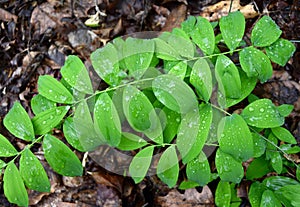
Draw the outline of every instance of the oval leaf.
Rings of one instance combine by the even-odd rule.
[[[219,148],[216,153],[215,161],[217,170],[222,181],[227,182],[240,183],[240,182],[244,175],[244,170],[241,162],[240,162],[235,159],[230,155],[221,151]]]
[[[197,22],[195,26],[191,32],[190,33],[192,39],[196,44],[205,54],[209,55],[213,54],[215,47],[215,40],[214,31],[209,21],[206,19],[200,16],[198,17],[197,18]]]
[[[252,132],[253,144],[254,148],[253,149],[253,157],[259,157],[263,155],[265,153],[266,149],[266,142],[264,138],[259,134],[254,132],[253,134]]]
[[[40,113],[34,117],[32,118],[32,122],[34,129],[35,134],[37,135],[41,135],[45,134],[51,130],[59,124],[66,114],[70,108],[70,106],[61,106],[53,108],[52,108]]]
[[[225,108],[227,108],[236,104],[240,102],[246,98],[252,92],[256,85],[257,81],[256,77],[248,77],[244,71],[243,70],[239,70],[239,72],[241,83],[241,95],[238,99],[234,98],[225,97],[221,94],[218,95],[218,100],[219,104]]]
[[[211,97],[213,84],[212,83],[212,76],[210,67],[208,63],[205,59],[198,59],[194,64],[192,68],[192,71],[190,75],[190,82],[196,89],[199,95],[199,98],[207,102],[210,98]]]
[[[38,88],[39,94],[40,94],[46,98],[57,103],[62,103],[69,104],[73,103],[73,97],[71,93],[66,89],[64,85],[50,75],[43,75],[45,76],[40,76],[38,80]]]
[[[293,135],[292,136],[291,132],[286,129],[282,127],[274,127],[276,128],[271,128],[271,129],[273,133],[279,140],[289,143],[293,144],[297,144],[297,142]]]
[[[195,159],[187,163],[186,171],[187,177],[190,181],[192,181],[196,182],[201,186],[208,184],[211,179],[210,165],[209,164],[205,154],[202,151]]]
[[[182,61],[178,62],[177,64],[172,67],[168,73],[177,77],[181,79],[182,80],[184,79],[186,74],[187,68],[187,63],[186,63]]]
[[[119,68],[119,59],[118,52],[114,45],[110,43],[108,43],[103,47],[99,49],[98,49],[91,54],[91,59],[93,67],[101,79],[103,79],[107,84],[115,86],[115,85],[119,84],[120,80],[119,73],[120,69]]]
[[[32,98],[31,101],[31,108],[34,114],[36,115],[42,112],[52,108],[56,107],[56,103],[50,100],[39,94],[38,94]]]
[[[283,104],[279,106],[278,105],[277,109],[281,115],[285,117],[289,115],[293,110],[294,106],[289,104]]]
[[[165,60],[172,60],[170,61],[176,60],[180,60],[181,58],[179,53],[170,45],[165,41],[159,38],[155,38],[154,40],[155,44],[155,53],[158,58]]]
[[[78,150],[82,152],[84,152],[84,149],[80,142],[78,133],[77,132],[74,122],[72,117],[69,117],[64,121],[63,128],[64,135],[68,143],[73,147]]]
[[[175,147],[175,145],[171,145],[164,151],[159,160],[157,167],[157,174],[159,178],[171,188],[175,186],[177,182],[179,173],[179,167],[177,155]]]
[[[291,178],[282,176],[271,176],[273,177],[269,177],[265,179],[264,178],[263,184],[268,188],[273,191],[276,191],[285,186],[292,185],[300,185],[300,183],[297,181]]]
[[[262,201],[260,207],[280,207],[282,206],[280,202],[275,195],[271,190],[265,190],[262,195],[261,200]]]
[[[265,156],[260,156],[262,157],[257,158],[252,161],[247,169],[246,176],[246,177],[248,180],[252,180],[256,178],[260,178],[267,174],[267,173],[271,172],[271,169],[269,167],[269,163],[266,159]]]
[[[230,206],[231,196],[231,190],[229,182],[226,182],[220,181],[218,184],[215,195],[215,202],[217,206],[224,207]]]
[[[241,115],[247,123],[248,125],[257,127],[262,128],[269,128],[278,127],[284,124],[284,117],[280,115],[279,111],[277,109],[274,105],[271,100],[267,99],[261,99],[256,101],[255,101],[250,104],[242,111]]]
[[[94,150],[100,145],[104,143],[105,143],[103,135],[99,132],[98,126],[95,126],[95,124],[92,119],[90,110],[86,101],[87,100],[84,100],[76,107],[73,119],[74,126],[74,130],[76,131],[81,146],[83,147],[84,151],[90,151]]]
[[[212,110],[211,105],[207,104],[203,104],[199,106],[199,112],[191,112],[185,115],[182,120],[178,131],[176,143],[179,151],[182,157],[183,164],[192,160],[201,152],[209,133],[212,120]],[[187,140],[188,137],[188,142]]]
[[[4,126],[7,128],[10,133],[19,138],[27,141],[31,141],[35,138],[33,126],[32,124],[29,116],[25,110],[19,102],[15,102],[13,106],[5,117],[3,121]]]
[[[251,133],[246,123],[243,118],[239,115],[237,114],[232,114],[234,115],[224,117],[220,122],[218,126],[218,140],[220,147],[221,151],[231,155],[236,159],[238,160],[245,161],[249,159],[249,158],[253,156],[253,141]]]
[[[222,36],[228,48],[232,51],[238,47],[243,37],[245,29],[245,18],[243,14],[239,11],[235,11],[237,12],[232,12],[227,15],[229,16],[224,16],[221,18],[219,23]]]
[[[96,127],[97,127],[107,143],[112,146],[116,146],[120,143],[121,137],[121,125],[117,110],[116,109],[110,97],[107,93],[103,93],[101,94],[100,94],[96,102],[94,110],[94,120]]]
[[[289,41],[281,38],[271,45],[267,47],[266,48],[266,52],[269,58],[274,62],[282,66],[284,66],[292,56],[296,49],[296,47]]]
[[[143,75],[150,65],[151,64],[154,53],[155,45],[154,41],[149,39],[138,39],[130,37],[126,39],[123,49],[123,53],[125,64],[128,69],[130,75],[137,79],[138,79]]]
[[[50,192],[50,182],[44,169],[42,165],[35,155],[28,149],[25,149],[21,155],[20,162],[20,173],[27,187],[33,190],[35,190],[41,192]]]
[[[167,75],[162,75],[155,78],[152,84],[153,90],[155,95],[160,102],[170,109],[179,113],[186,113],[193,110],[198,108],[197,98],[196,97],[192,89],[182,80],[174,76],[166,74]],[[188,101],[185,100],[190,100]]]
[[[162,143],[163,141],[161,124],[159,119],[151,103],[147,97],[140,91],[136,88],[132,86],[127,86],[124,88],[123,101],[123,105],[124,113],[131,127],[137,131],[145,133],[149,138],[158,143]]]
[[[93,94],[93,89],[91,81],[87,70],[80,58],[74,55],[69,55],[66,60],[63,67],[61,69],[61,73],[65,81],[70,85],[79,91],[89,94]]]
[[[163,108],[160,114],[159,113],[160,118],[164,131],[163,130],[164,143],[171,143],[171,142],[175,136],[176,136],[181,119],[181,118],[180,114],[167,108],[168,107],[163,107]]]
[[[10,162],[7,166],[4,175],[3,179],[4,183],[3,187],[4,189],[4,193],[10,203],[13,203],[18,205],[19,206],[28,206],[29,202],[28,195],[23,181],[21,177],[20,173],[17,168],[13,162]]]
[[[138,136],[134,134],[126,132],[123,132],[122,135],[121,140],[118,146],[118,149],[123,150],[135,150],[143,147],[147,145],[149,143],[145,141],[145,140]]]
[[[83,169],[80,161],[76,155],[61,141],[57,138],[48,134],[46,134],[43,140],[42,146],[43,146],[44,155],[47,161],[54,171],[62,175],[67,176],[81,176],[83,171]]]
[[[262,195],[265,190],[266,189],[264,185],[258,182],[254,182],[251,186],[249,192],[249,200],[252,207],[260,207],[261,199]]]
[[[188,58],[193,58],[194,56],[194,52],[195,50],[194,45],[190,40],[183,37],[179,35],[168,33],[164,33],[159,37],[163,39],[180,54],[181,57]]]
[[[18,152],[15,148],[4,136],[0,134],[0,157],[8,157],[13,156],[18,154]]]
[[[218,87],[222,94],[226,97],[235,99],[240,98],[241,94],[241,82],[238,70],[236,66],[234,64],[229,58],[224,55],[219,55],[217,59],[216,66],[215,65],[216,74],[216,78],[218,82]]]
[[[280,36],[282,32],[280,29],[272,19],[268,16],[263,16],[255,25],[251,33],[251,41],[254,46],[263,47],[268,46],[275,42]]]
[[[272,67],[271,63],[268,57],[261,51],[253,47],[245,47],[240,53],[239,59],[243,70],[245,71],[248,77],[258,77],[258,79],[262,82],[264,82],[271,78],[273,70]]]
[[[142,181],[146,175],[151,163],[154,147],[155,146],[150,146],[145,148],[136,154],[132,160],[129,167],[129,172],[135,183],[138,183]]]

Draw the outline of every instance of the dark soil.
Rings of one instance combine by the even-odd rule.
[[[0,122],[0,133],[7,137],[17,149],[23,149],[25,145],[23,141],[14,137],[3,127],[2,120],[15,101],[20,101],[31,117],[33,115],[30,109],[30,100],[37,92],[37,80],[40,75],[49,74],[59,78],[59,69],[63,66],[66,56],[72,54],[78,55],[84,62],[86,66],[91,67],[90,58],[90,53],[116,37],[143,31],[168,31],[177,26],[190,15],[198,15],[203,12],[203,8],[219,2],[218,0],[166,0],[162,1],[156,0],[64,0],[0,0]],[[60,176],[53,172],[43,159],[40,145],[33,149],[36,154],[40,156],[51,182],[51,193],[39,193],[28,190],[31,206],[62,206],[69,207],[82,206],[86,207],[99,206],[213,206],[213,183],[208,187],[186,191],[179,191],[175,189],[169,189],[154,176],[146,178],[142,183],[135,185],[131,179],[112,174],[99,166],[88,155],[86,162],[84,176],[72,178]],[[286,120],[285,127],[290,130],[300,143],[300,43],[300,0],[255,0],[257,7],[246,14],[249,18],[247,19],[246,36],[249,37],[252,26],[261,14],[268,14],[273,18],[283,31],[283,37],[293,41],[297,50],[286,66],[282,67],[274,64],[274,77],[265,84],[259,84],[254,91],[257,96],[271,98],[275,104],[294,104],[294,109],[292,113]],[[96,12],[95,1],[100,10],[104,15],[100,15],[99,26],[95,27],[88,27],[83,23]],[[6,200],[1,184],[0,191],[0,206],[13,206]],[[217,14],[222,15],[225,9],[218,11],[210,10],[205,14],[212,18]],[[63,138],[62,131],[56,130],[56,136]],[[244,6],[251,2],[241,0],[240,5]],[[82,161],[84,154],[76,152]],[[245,196],[245,205],[247,205],[246,193]]]

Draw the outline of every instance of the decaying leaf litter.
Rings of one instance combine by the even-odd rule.
[[[26,1],[22,2],[5,0],[0,2],[0,19],[1,23],[0,36],[0,53],[4,61],[0,62],[1,72],[0,80],[1,98],[0,115],[1,121],[16,100],[20,100],[31,115],[29,108],[30,101],[37,91],[37,78],[41,75],[48,74],[59,79],[59,69],[63,66],[66,56],[72,54],[79,55],[87,67],[92,67],[89,58],[91,52],[105,44],[115,37],[142,31],[168,31],[177,26],[189,15],[203,15],[213,21],[228,13],[230,6],[230,1],[182,1],[178,0],[150,1],[119,0],[114,2],[100,1],[95,6],[95,1],[57,1],[53,0],[43,1]],[[113,175],[105,171],[83,154],[77,153],[80,160],[85,160],[86,171],[85,176],[72,178],[58,176],[43,162],[51,182],[51,194],[30,193],[30,204],[38,206],[64,205],[69,206],[141,206],[145,204],[167,206],[193,206],[205,203],[213,204],[213,196],[214,186],[209,186],[202,189],[179,192],[175,189],[169,189],[156,178],[150,178],[135,186],[131,179]],[[299,44],[296,44],[297,50],[290,62],[284,68],[277,65],[271,81],[257,86],[254,93],[260,97],[271,98],[274,103],[281,103],[294,104],[295,108],[292,114],[288,117],[286,126],[299,141],[300,137],[300,99]],[[293,1],[253,1],[257,4],[246,1],[235,1],[231,6],[232,10],[240,9],[249,21],[246,29],[249,38],[252,25],[256,20],[260,13],[269,14],[273,18],[283,31],[283,38],[299,41],[300,28],[299,23],[299,1]],[[0,131],[7,137],[20,149],[24,149],[24,143],[6,132],[1,125]],[[11,206],[1,194],[0,203],[6,206]],[[42,161],[44,157],[40,154],[40,147],[36,147],[34,151]],[[64,136],[58,129],[55,134],[60,137]],[[241,185],[238,193],[242,193],[244,189]],[[106,87],[103,83],[99,85],[100,89]]]

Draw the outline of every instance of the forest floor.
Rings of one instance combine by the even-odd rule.
[[[111,1],[105,0],[0,0],[0,123],[0,133],[7,137],[18,149],[23,149],[25,145],[24,141],[16,138],[7,132],[3,126],[2,120],[15,101],[19,100],[31,116],[30,101],[37,92],[37,81],[39,76],[49,74],[59,78],[59,71],[68,55],[73,54],[78,55],[88,68],[92,66],[89,59],[91,52],[104,45],[115,37],[127,35],[143,31],[170,31],[182,23],[190,15],[207,17],[211,21],[215,21],[229,11],[230,0],[217,5],[215,4],[221,1],[215,0],[117,0]],[[110,173],[97,164],[92,158],[86,157],[85,172],[83,176],[73,178],[60,176],[52,171],[50,167],[45,164],[47,173],[51,181],[51,193],[39,193],[29,190],[30,206],[60,206],[69,207],[116,206],[185,206],[214,206],[214,183],[202,188],[181,191],[175,188],[170,190],[154,176],[148,177],[138,185],[134,184],[132,179]],[[300,144],[300,7],[300,0],[258,0],[250,1],[234,1],[247,18],[246,35],[249,37],[253,25],[261,15],[270,15],[283,31],[282,37],[293,41],[297,49],[293,56],[286,66],[282,67],[274,64],[274,74],[271,80],[263,84],[258,84],[254,92],[260,98],[270,98],[276,104],[294,104],[294,109],[291,115],[287,117],[285,126],[296,138]],[[99,25],[95,27],[88,27],[85,20],[91,20],[91,15],[96,13],[98,7],[100,11],[99,19],[95,22]],[[1,184],[0,191],[0,206],[14,206],[6,200]],[[247,197],[245,193],[243,205],[248,206]],[[85,156],[81,153],[77,153],[80,158]],[[40,149],[36,149],[37,154]]]

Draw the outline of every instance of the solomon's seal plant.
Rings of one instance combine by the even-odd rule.
[[[218,206],[240,205],[241,199],[236,196],[236,187],[243,179],[252,181],[249,192],[249,199],[252,206],[271,205],[299,206],[300,202],[296,194],[300,189],[300,182],[284,175],[294,173],[299,180],[300,171],[289,155],[300,152],[295,139],[283,126],[285,117],[292,111],[293,107],[289,105],[275,106],[270,99],[260,99],[251,94],[258,81],[265,82],[272,77],[272,68],[271,61],[284,66],[296,49],[290,41],[280,38],[282,32],[270,17],[264,16],[254,25],[248,47],[244,40],[245,22],[244,16],[238,11],[221,18],[219,23],[211,23],[201,17],[190,17],[178,28],[152,39],[118,38],[92,53],[91,59],[94,70],[103,81],[108,85],[106,89],[99,91],[91,80],[87,69],[77,56],[69,55],[61,71],[62,79],[58,80],[48,75],[40,76],[38,82],[38,94],[31,100],[31,108],[35,116],[30,118],[20,103],[16,102],[4,119],[4,125],[10,133],[29,144],[19,152],[4,136],[0,135],[0,165],[4,172],[3,180],[4,192],[10,202],[22,206],[28,206],[27,188],[43,192],[50,192],[50,183],[46,173],[39,160],[31,150],[32,146],[37,145],[42,147],[45,159],[54,171],[64,176],[81,176],[84,170],[79,159],[66,144],[81,152],[96,151],[98,147],[106,145],[117,153],[127,155],[129,163],[122,166],[121,174],[131,176],[136,183],[141,182],[144,178],[155,174],[171,188],[178,184],[181,190],[205,185],[215,179],[220,178],[216,191],[215,201]],[[244,103],[250,103],[239,113],[229,113],[229,108],[248,98]],[[62,130],[66,140],[62,141],[52,133],[54,128]],[[215,150],[214,161],[210,163],[207,158]],[[179,173],[184,173],[184,180],[179,184]],[[251,160],[246,169],[242,162]],[[271,172],[276,176],[265,176]],[[215,35],[218,26],[220,33]]]

